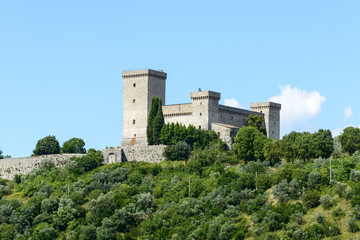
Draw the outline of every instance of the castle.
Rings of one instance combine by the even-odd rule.
[[[165,90],[167,74],[161,71],[157,71],[146,69],[145,70],[127,71],[123,72],[123,135],[121,146],[103,150],[104,164],[127,161],[135,161],[158,162],[165,160],[163,153],[165,146],[161,145],[148,146],[146,134],[148,114],[150,109],[151,102],[154,97],[161,97],[163,105],[162,109],[166,123],[178,122],[187,126],[192,123],[197,129],[214,130],[219,136],[230,148],[233,140],[239,128],[246,125],[249,115],[257,115],[264,118],[264,126],[267,131],[267,137],[275,139],[280,139],[280,114],[281,104],[271,102],[255,103],[251,104],[251,111],[222,105],[219,104],[221,93],[210,91],[199,91],[190,93],[191,103],[170,105],[165,105]],[[2,178],[11,179],[17,174],[25,174],[35,168],[39,167],[41,161],[45,158],[52,160],[56,166],[63,166],[75,154],[56,154],[33,157],[13,159],[2,159],[0,162],[0,175]]]
[[[128,71],[123,72],[123,136],[121,146],[147,145],[147,141],[146,132],[148,115],[153,97],[161,97],[163,105],[162,109],[164,115],[165,123],[178,122],[187,126],[190,124],[199,129],[208,130],[212,129],[216,131],[220,138],[230,146],[232,139],[236,134],[238,129],[246,125],[248,116],[251,115],[257,115],[264,118],[264,127],[266,128],[268,137],[274,139],[280,139],[280,114],[281,104],[271,102],[255,103],[251,104],[251,111],[227,106],[219,104],[221,93],[210,91],[199,91],[190,93],[191,103],[170,105],[165,105],[165,90],[167,74],[161,71],[156,71],[149,69],[144,70]]]

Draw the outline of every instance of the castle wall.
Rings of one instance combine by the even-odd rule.
[[[53,154],[49,155],[45,155],[32,157],[20,158],[16,158],[0,159],[0,178],[12,180],[15,176],[15,175],[26,174],[32,170],[39,167],[42,160],[47,159],[52,160],[56,166],[64,166],[70,158],[75,157],[80,157],[86,154]]]

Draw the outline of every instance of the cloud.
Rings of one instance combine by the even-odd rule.
[[[241,104],[234,98],[230,98],[232,99],[224,99],[224,105],[232,107],[241,108],[243,108]]]
[[[282,107],[280,114],[281,114],[281,124],[282,132],[286,132],[296,130],[292,128],[303,128],[309,124],[306,121],[316,116],[321,110],[321,106],[327,99],[317,91],[310,91],[302,90],[297,87],[291,87],[290,85],[284,86],[286,87],[281,86],[281,95],[272,97],[268,100],[274,102],[281,103]]]
[[[344,121],[345,120],[348,118],[351,118],[353,114],[351,107],[352,106],[347,106],[349,107],[346,107],[344,111],[345,117]]]

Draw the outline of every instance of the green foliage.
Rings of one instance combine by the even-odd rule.
[[[280,163],[281,159],[283,156],[281,141],[279,140],[272,140],[270,139],[265,143],[264,148],[264,156],[265,160],[270,162],[271,166],[272,165],[279,163]]]
[[[303,196],[303,200],[304,204],[307,208],[314,208],[316,207],[321,203],[319,202],[320,198],[320,194],[318,192],[312,191],[308,191],[310,192],[306,192]]]
[[[318,158],[328,158],[332,153],[334,149],[334,141],[330,130],[325,130],[321,129],[316,132],[312,134],[308,132],[299,133],[297,132],[292,132],[284,136],[281,141],[282,149],[282,153],[284,157],[287,161],[292,162],[297,159],[305,160],[307,161],[311,159]]]
[[[227,150],[222,143],[215,139],[202,146],[207,140],[195,142],[197,129],[177,125],[177,143],[182,137],[187,147],[193,140],[194,149],[187,164],[181,161],[167,161],[159,163],[125,162],[102,166],[102,153],[91,149],[85,158],[73,159],[64,167],[57,168],[51,160],[44,160],[39,168],[18,178],[17,182],[0,180],[0,192],[8,194],[0,200],[0,234],[8,234],[12,240],[15,234],[17,239],[188,239],[319,239],[324,238],[343,239],[339,227],[348,227],[351,232],[359,231],[358,221],[360,217],[360,187],[359,183],[360,153],[332,160],[333,181],[329,184],[329,159],[320,158],[310,162],[301,161],[282,163],[278,162],[282,157],[272,157],[265,161],[250,161],[245,164],[239,164],[232,151]],[[317,209],[309,210],[320,205],[322,214],[315,214]],[[350,204],[354,207],[351,213],[344,213]],[[283,146],[283,141],[278,141],[275,146]],[[354,237],[354,233],[346,233],[348,238]]]
[[[14,226],[10,224],[9,224],[4,223],[0,225],[0,239],[3,240],[11,240],[15,238],[17,232]]]
[[[160,134],[162,129],[164,125],[164,119],[162,109],[162,102],[161,98],[155,96],[152,100],[149,113],[148,119],[147,130],[147,134],[148,144],[151,145],[156,145],[160,144]]]
[[[56,154],[60,153],[60,147],[59,143],[56,139],[55,136],[48,136],[39,140],[38,141],[34,150],[33,151],[34,155],[39,155]]]
[[[254,127],[265,136],[267,135],[266,130],[263,126],[264,122],[264,118],[260,116],[256,115],[249,115],[246,126],[249,126]]]
[[[262,134],[254,127],[242,127],[238,132],[234,140],[233,149],[237,157],[242,160],[246,162],[260,160],[264,160],[264,146],[267,140],[266,136]]]
[[[341,145],[342,151],[345,152],[349,153],[350,155],[354,153],[358,150],[360,150],[360,129],[355,127],[348,127],[344,129],[342,134],[339,137],[339,138]]]
[[[180,142],[186,142],[192,149],[199,148],[203,148],[207,146],[211,142],[215,141],[221,143],[226,146],[220,139],[219,141],[218,135],[212,130],[209,131],[197,129],[192,125],[190,125],[187,127],[178,123],[172,123],[170,124],[165,124],[162,129],[160,135],[160,143],[166,145],[175,145]]]
[[[188,159],[189,156],[191,151],[191,147],[185,142],[181,141],[174,145],[170,145],[165,148],[163,155],[169,160],[175,161],[178,160],[183,160]]]
[[[63,143],[63,145],[60,150],[61,153],[86,153],[86,149],[84,148],[85,144],[84,140],[79,138],[73,138]]]
[[[69,172],[76,174],[81,174],[81,173],[89,171],[98,167],[103,163],[104,159],[101,151],[98,151],[94,149],[89,149],[88,153],[84,156],[80,157],[75,157],[71,158],[69,162],[67,164],[67,168]]]

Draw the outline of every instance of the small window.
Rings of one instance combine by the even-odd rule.
[[[274,135],[274,131],[272,131],[273,136]]]
[[[220,115],[220,118],[223,118],[223,115]]]
[[[276,125],[276,122],[274,122],[274,125]]]
[[[201,126],[200,124],[198,129],[201,130]]]
[[[262,111],[259,112],[262,113]]]
[[[243,123],[245,124],[245,119],[243,119]]]
[[[202,116],[202,113],[200,113],[200,116]]]
[[[136,122],[134,118],[133,123],[133,125],[135,125],[135,121]]]
[[[136,87],[136,83],[133,83],[133,87]]]
[[[137,100],[133,99],[133,103],[135,103],[135,101]]]
[[[231,116],[231,120],[235,119],[233,118],[235,117]]]
[[[202,105],[202,102],[200,102],[200,105]]]
[[[220,137],[220,132],[218,132],[218,136]]]
[[[136,137],[136,134],[134,134],[134,137]]]

